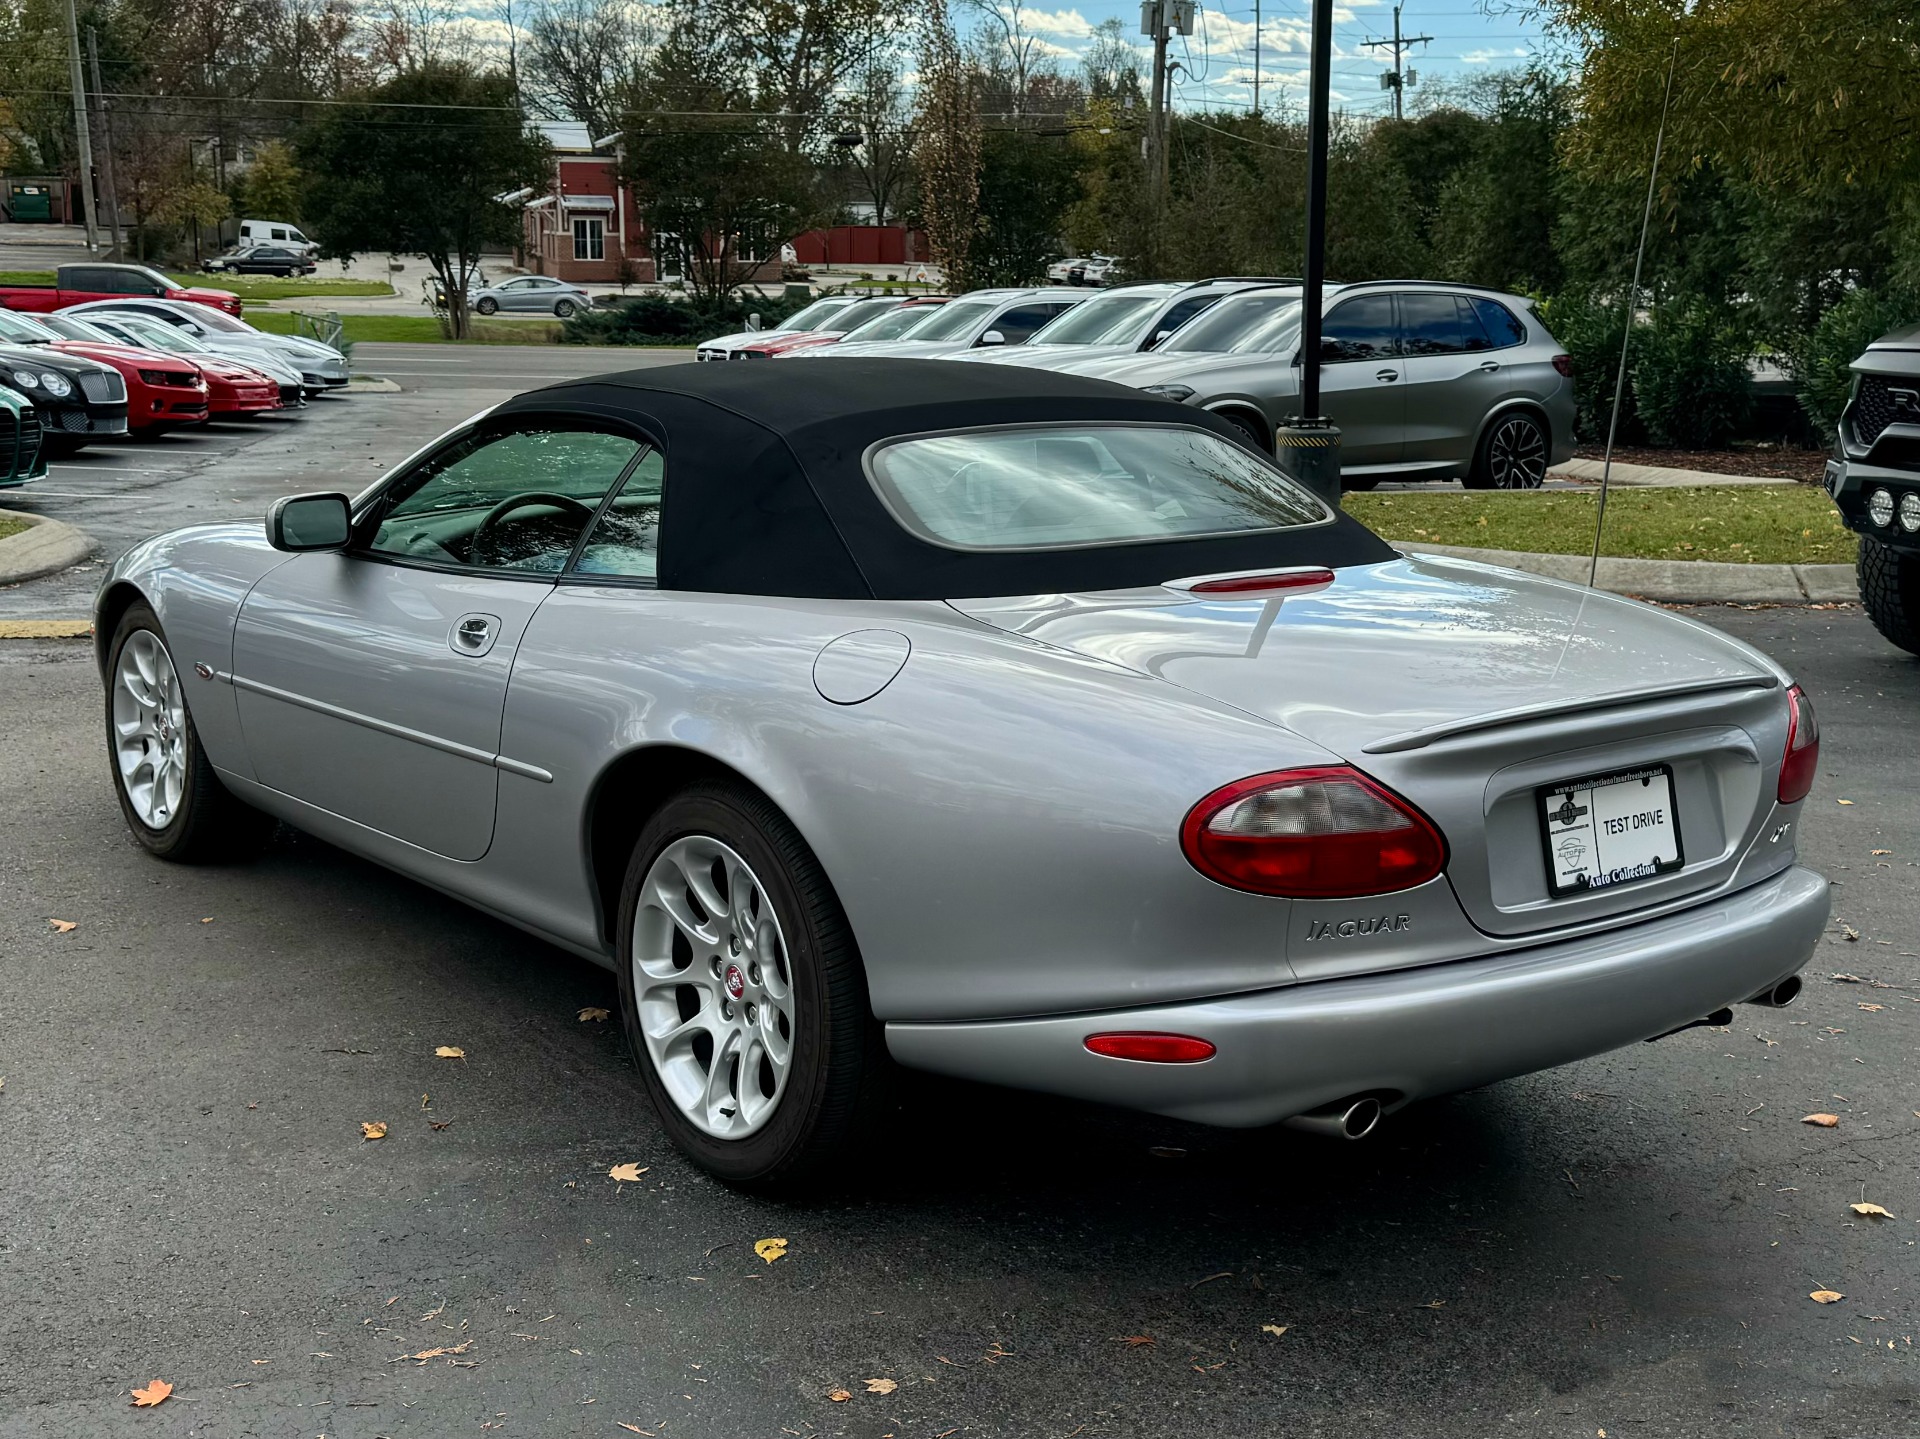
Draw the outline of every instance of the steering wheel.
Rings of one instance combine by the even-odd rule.
[[[572,497],[552,492],[532,491],[509,496],[490,509],[472,533],[469,543],[469,554],[478,554],[483,544],[491,541],[491,531],[505,516],[518,509],[533,505],[547,505],[576,513],[583,524],[592,519],[594,508]]]

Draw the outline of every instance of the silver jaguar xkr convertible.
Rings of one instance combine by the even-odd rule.
[[[1819,753],[1813,707],[1777,664],[1705,626],[1630,601],[1476,564],[1405,556],[1293,484],[1218,416],[1099,381],[1015,368],[851,359],[831,366],[690,366],[600,376],[527,393],[455,429],[360,494],[284,498],[260,522],[201,525],[145,541],[111,567],[95,611],[112,773],[131,832],[156,856],[185,861],[245,852],[278,819],[412,876],[618,972],[626,1031],[665,1129],[694,1160],[732,1182],[774,1184],[818,1173],[875,1124],[891,1066],[901,1065],[1238,1127],[1287,1121],[1355,1138],[1396,1107],[1729,1017],[1730,1004],[1787,1002],[1829,912],[1826,881],[1795,864],[1796,826]]]

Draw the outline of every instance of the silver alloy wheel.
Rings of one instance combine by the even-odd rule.
[[[766,890],[745,860],[718,839],[694,834],[674,841],[654,860],[639,890],[630,957],[637,1013],[650,1061],[667,1093],[686,1118],[705,1134],[730,1141],[745,1138],[766,1125],[782,1098],[791,1066],[795,1029],[793,979],[786,941]]]
[[[175,668],[161,638],[149,629],[134,629],[120,650],[113,679],[113,718],[115,759],[125,794],[139,820],[151,830],[165,830],[176,818],[185,783],[187,750],[185,709]]]
[[[1498,422],[1488,442],[1488,476],[1492,489],[1530,489],[1542,486],[1548,468],[1546,441],[1538,422],[1526,415],[1512,415]]]

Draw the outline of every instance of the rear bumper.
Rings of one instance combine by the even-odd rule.
[[[1500,956],[1152,1008],[1014,1021],[887,1025],[889,1050],[905,1066],[971,1079],[1049,1092],[1233,1128],[1266,1125],[1363,1092],[1377,1095],[1390,1107],[1556,1066],[1658,1035],[1759,992],[1805,965],[1828,919],[1829,895],[1825,878],[1798,867],[1738,893],[1656,921]],[[1083,1048],[1087,1035],[1114,1029],[1171,1031],[1205,1038],[1218,1046],[1214,1058],[1198,1064],[1154,1064],[1098,1057]]]

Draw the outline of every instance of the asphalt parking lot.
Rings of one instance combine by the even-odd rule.
[[[1690,610],[1783,659],[1820,703],[1824,764],[1802,824],[1802,858],[1836,881],[1834,917],[1800,1004],[1404,1111],[1355,1146],[1285,1132],[1233,1134],[970,1086],[914,1082],[843,1188],[806,1205],[745,1198],[700,1177],[664,1143],[615,1025],[578,1015],[616,1002],[611,976],[378,868],[288,831],[250,865],[192,870],[151,861],[125,835],[101,756],[99,686],[85,642],[0,642],[0,1134],[0,1437],[454,1435],[1090,1439],[1094,1436],[1893,1436],[1920,1433],[1920,755],[1920,664],[1882,644],[1855,609]],[[362,481],[462,415],[537,379],[512,355],[447,367],[403,347],[363,347],[358,367],[396,375],[407,391],[318,404],[292,424],[213,436],[171,480],[140,472],[144,446],[90,454],[4,502],[82,522],[108,546],[209,513],[255,515],[272,495]],[[96,570],[0,591],[0,615],[81,615]],[[127,1392],[158,1377],[177,1387],[161,1409],[132,1411]],[[754,1243],[778,1237],[786,1256],[764,1263]],[[592,369],[586,351],[542,354]]]

